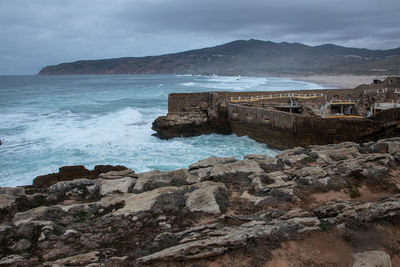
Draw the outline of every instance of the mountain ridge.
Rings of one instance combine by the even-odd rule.
[[[364,48],[355,48],[345,47],[333,44],[326,44],[315,46],[311,46],[299,43],[276,42],[251,39],[249,40],[238,40],[215,46],[156,56],[134,57],[127,57],[92,60],[83,60],[47,66],[40,70],[39,75],[65,74],[195,74],[244,75],[287,74],[315,74],[326,73],[349,74],[400,74],[400,47],[386,50],[372,50]]]

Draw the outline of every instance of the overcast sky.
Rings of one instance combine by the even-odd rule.
[[[280,0],[276,1],[262,0],[92,0],[0,0],[0,74],[36,74],[43,66],[84,59],[93,59],[132,56],[156,55],[216,45],[239,39],[256,39],[305,43],[311,45],[330,43],[348,46],[381,49],[400,47],[400,0]]]

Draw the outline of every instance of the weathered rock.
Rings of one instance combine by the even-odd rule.
[[[59,182],[49,187],[49,195],[47,199],[57,201],[63,200],[67,198],[72,199],[79,199],[92,200],[97,198],[99,191],[99,187],[94,180],[82,179],[74,179],[76,180]]]
[[[4,203],[6,213],[0,217],[0,263],[19,266],[62,265],[114,266],[138,264],[173,265],[178,261],[186,261],[179,264],[206,266],[211,262],[240,257],[240,264],[259,265],[269,260],[265,255],[274,256],[275,247],[291,264],[352,265],[351,257],[344,263],[340,257],[325,259],[320,257],[315,263],[312,259],[297,258],[296,250],[283,250],[278,246],[282,242],[294,240],[294,245],[302,244],[304,238],[312,238],[308,246],[318,254],[319,243],[312,240],[332,240],[332,251],[337,248],[336,239],[350,247],[352,252],[359,252],[364,246],[360,247],[358,240],[365,230],[369,248],[394,252],[398,244],[398,219],[400,215],[400,195],[396,195],[396,188],[400,183],[396,145],[400,140],[382,140],[382,145],[369,144],[360,146],[350,143],[305,149],[299,148],[284,152],[278,157],[270,158],[263,155],[249,155],[242,160],[211,158],[195,163],[190,171],[183,169],[170,172],[155,171],[137,174],[141,184],[135,184],[136,174],[129,169],[101,172],[101,179],[96,176],[59,182],[47,188],[29,186],[22,188],[0,188],[0,202]],[[361,193],[352,198],[352,191]],[[136,187],[136,193],[132,193],[132,187]],[[336,148],[340,153],[335,156]]]
[[[0,266],[26,266],[27,262],[26,259],[19,255],[11,255],[4,257],[0,259]]]
[[[353,267],[392,267],[392,263],[390,257],[386,252],[382,251],[374,250],[376,251],[372,251],[360,252],[353,255],[355,261],[354,262]]]
[[[249,190],[245,190],[240,197],[243,199],[244,199],[253,203],[255,204],[253,205],[261,205],[265,204],[274,200],[274,197],[270,196],[256,196],[252,195],[247,191]]]
[[[229,163],[237,161],[238,160],[234,157],[217,157],[213,156],[199,161],[195,163],[190,165],[189,168],[190,172],[192,170],[203,168],[211,167],[216,165],[217,164],[222,164]]]
[[[311,147],[311,152],[316,153],[318,156],[317,162],[320,163],[325,163],[330,164],[336,161],[346,160],[350,160],[361,155],[356,144],[350,142],[346,142],[338,145],[332,145],[328,146],[318,147],[315,146]]]
[[[312,183],[313,180],[315,180],[326,177],[329,174],[324,169],[319,166],[314,166],[316,167],[305,167],[300,169],[293,173],[296,177],[295,179],[301,182],[310,183]]]
[[[96,165],[93,171],[94,177],[98,177],[99,175],[103,173],[107,173],[113,171],[123,171],[128,169],[127,167],[119,165],[115,166],[113,165]]]
[[[263,222],[252,223],[244,224],[239,227],[228,227],[209,232],[206,236],[202,235],[194,241],[183,243],[137,259],[137,263],[148,263],[156,261],[169,261],[184,260],[204,258],[220,255],[232,247],[244,246],[249,238],[253,238],[257,236],[264,236],[272,234],[276,228],[275,226],[267,225]]]
[[[58,173],[54,173],[46,175],[38,176],[33,180],[33,184],[35,187],[44,188],[48,187],[58,182],[63,181],[69,181],[77,179],[93,179],[97,178],[99,174],[108,172],[113,171],[122,171],[128,169],[123,166],[101,165],[96,165],[93,171],[87,170],[82,164],[77,166],[68,166],[60,167]]]
[[[36,208],[23,212],[19,212],[15,214],[12,223],[17,226],[24,223],[28,223],[32,221],[46,221],[55,220],[59,218],[66,213],[59,207],[57,206],[49,206],[51,207],[43,206],[39,206],[41,207]]]
[[[257,160],[261,169],[262,169],[266,172],[272,172],[281,170],[284,166],[284,164],[282,160],[277,158],[278,157],[275,157],[271,158],[267,158],[263,160]]]
[[[264,172],[259,166],[257,162],[253,160],[241,160],[232,163],[220,164],[215,165],[210,171],[210,179],[214,181],[219,181],[227,183],[231,183],[248,184],[251,182],[248,178],[251,174],[256,173]]]
[[[126,177],[137,178],[139,178],[138,177],[133,170],[129,169],[125,169],[127,170],[117,171],[112,171],[105,173],[101,173],[99,176],[99,178],[106,179],[117,179]]]
[[[86,253],[68,257],[66,258],[60,259],[56,261],[48,263],[46,264],[53,266],[87,266],[89,265],[87,264],[98,263],[99,259],[99,252],[95,251],[95,252]]]
[[[11,210],[16,208],[16,200],[15,196],[7,194],[0,194],[0,214],[4,214],[10,212]]]
[[[132,190],[137,180],[137,179],[129,177],[125,177],[121,178],[113,178],[112,180],[108,179],[100,179],[96,182],[98,183],[100,188],[99,191],[100,195],[104,196],[115,191],[119,192],[126,193]]]
[[[398,196],[396,197],[386,198],[376,202],[357,202],[353,203],[346,201],[339,201],[336,203],[330,205],[322,206],[314,210],[314,215],[321,219],[328,222],[332,224],[336,224],[339,222],[344,222],[349,220],[353,220],[367,222],[371,221],[375,219],[383,219],[387,217],[395,216],[400,214],[400,197]]]
[[[77,165],[79,166],[68,166],[60,167],[58,173],[55,173],[36,177],[33,181],[33,185],[37,187],[48,187],[60,181],[68,181],[76,179],[88,178],[92,178],[93,174],[87,169],[83,166],[81,165]]]
[[[25,192],[24,188],[20,187],[14,187],[16,188],[10,187],[0,187],[0,194],[5,194],[17,196],[24,195],[25,193]]]
[[[186,207],[192,212],[202,212],[215,214],[219,214],[225,212],[228,202],[227,189],[224,184],[220,183],[208,182],[202,182],[204,183],[199,183],[194,186],[198,188],[193,191],[185,194],[186,200]]]
[[[248,154],[243,157],[244,159],[255,160],[266,160],[271,158],[270,156],[263,154]]]
[[[126,204],[121,208],[113,212],[113,215],[134,215],[138,213],[145,212],[151,212],[158,213],[168,209],[179,210],[184,206],[184,200],[183,195],[190,190],[186,187],[178,187],[171,186],[167,187],[163,187],[137,194],[110,195],[102,199],[100,203],[119,202],[123,201]]]
[[[191,174],[197,177],[198,177],[198,181],[203,181],[208,180],[212,167],[205,167],[207,168],[202,168],[191,170],[190,173]]]
[[[134,193],[138,193],[155,189],[160,187],[169,186],[181,186],[196,183],[198,179],[192,175],[185,169],[178,169],[180,170],[162,172],[154,173],[146,173],[143,175],[139,174],[139,177],[137,181],[133,190]]]

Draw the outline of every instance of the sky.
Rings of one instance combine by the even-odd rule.
[[[27,74],[36,74],[44,66],[85,59],[117,58],[117,57],[157,55],[213,46],[240,39],[252,39],[270,40],[276,42],[296,42],[312,45],[331,43],[345,46],[375,49],[387,49],[400,47],[400,0],[211,0],[0,0],[0,75]]]

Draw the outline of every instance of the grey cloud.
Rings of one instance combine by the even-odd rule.
[[[298,42],[315,45],[329,42],[349,46],[379,49],[393,48],[400,46],[400,19],[398,15],[400,4],[397,0],[355,0],[351,1],[337,0],[328,1],[318,0],[282,0],[276,1],[254,0],[250,1],[226,0],[112,0],[63,1],[45,0],[0,0],[0,74],[35,73],[45,65],[81,59],[91,59],[130,56],[154,55],[215,45],[238,39],[258,38],[264,40]]]

